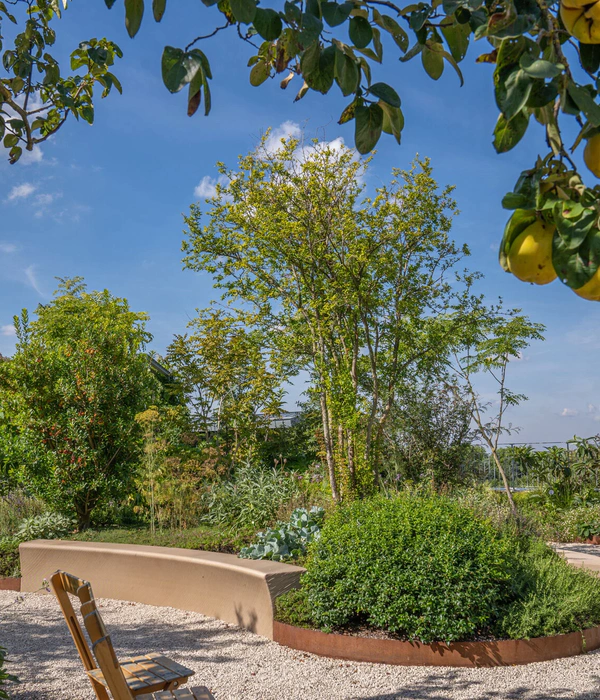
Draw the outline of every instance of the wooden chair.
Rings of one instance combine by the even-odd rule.
[[[50,579],[52,587],[77,649],[98,700],[133,700],[163,700],[175,698],[182,700],[215,700],[206,687],[179,689],[195,672],[158,653],[153,653],[124,659],[121,663],[117,660],[111,640],[96,605],[90,583],[62,571],[56,571]],[[69,594],[79,599],[82,618],[91,643],[91,651],[70,600]]]

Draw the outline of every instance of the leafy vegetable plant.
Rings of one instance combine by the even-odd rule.
[[[288,522],[279,522],[275,528],[269,528],[257,534],[257,542],[242,549],[239,556],[243,558],[254,559],[271,559],[277,561],[296,558],[306,554],[308,545],[319,537],[325,514],[323,507],[314,506],[309,510],[302,508],[294,510]]]

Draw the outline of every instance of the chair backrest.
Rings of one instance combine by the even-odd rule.
[[[65,572],[57,571],[52,576],[50,581],[64,617],[86,671],[93,671],[99,667],[114,700],[133,700],[133,695],[128,686],[118,661],[110,638],[97,608],[90,583]],[[81,615],[92,646],[90,649],[78,619],[73,608],[69,595],[79,598]],[[110,700],[102,685],[89,676],[93,687],[99,700]]]

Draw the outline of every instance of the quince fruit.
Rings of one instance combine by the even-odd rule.
[[[591,301],[600,301],[600,267],[597,270],[587,283],[578,289],[573,290],[578,296]]]
[[[588,139],[584,151],[584,161],[587,167],[596,177],[600,178],[600,134],[597,134]]]
[[[588,0],[561,0],[560,7],[560,14],[563,22],[568,32],[582,43],[587,44],[596,44],[600,43],[600,2],[591,2]]]
[[[552,265],[552,242],[555,230],[555,226],[542,221],[536,221],[521,232],[514,240],[507,255],[507,262],[510,272],[516,276],[519,280],[540,285],[551,283],[558,276]]]

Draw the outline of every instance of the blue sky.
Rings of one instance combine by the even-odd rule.
[[[31,310],[51,297],[56,276],[84,275],[90,288],[106,288],[129,299],[132,308],[150,313],[154,348],[162,353],[175,332],[183,332],[195,309],[206,306],[214,296],[209,276],[182,270],[180,250],[184,213],[213,183],[218,159],[234,166],[237,155],[249,151],[268,126],[287,134],[301,126],[307,135],[329,141],[339,137],[352,146],[354,125],[338,126],[337,121],[346,101],[334,91],[326,97],[311,92],[295,105],[292,100],[300,86],[295,78],[284,93],[276,78],[255,89],[249,85],[246,63],[253,50],[231,35],[202,42],[213,68],[213,109],[210,116],[186,117],[185,94],[170,96],[160,79],[160,58],[164,44],[180,46],[214,28],[214,13],[197,0],[170,0],[162,24],[154,24],[149,12],[135,40],[126,35],[120,2],[109,12],[101,0],[74,0],[57,27],[60,37],[55,54],[62,58],[82,40],[106,36],[119,44],[126,55],[114,69],[124,87],[123,97],[115,93],[96,104],[96,121],[93,127],[70,120],[54,138],[14,167],[0,160],[0,352],[9,356],[13,350],[12,316],[25,306]],[[406,64],[400,63],[393,45],[386,45],[386,67],[375,67],[373,80],[390,82],[401,95],[406,124],[400,148],[390,137],[381,140],[367,182],[369,188],[387,180],[393,167],[407,168],[416,153],[431,157],[438,183],[457,185],[455,194],[461,213],[454,226],[455,240],[468,243],[473,253],[468,266],[485,274],[479,287],[491,301],[501,295],[508,306],[518,306],[534,320],[547,325],[546,342],[533,344],[519,361],[511,363],[509,385],[529,396],[529,401],[511,413],[510,420],[522,429],[515,441],[563,441],[577,434],[587,436],[600,432],[600,382],[597,359],[600,349],[600,304],[583,301],[557,281],[545,287],[526,286],[502,271],[497,262],[497,248],[508,213],[499,206],[502,195],[513,186],[521,170],[531,166],[544,141],[541,126],[532,123],[523,142],[512,152],[497,157],[490,142],[497,115],[489,65],[475,63],[476,56],[489,50],[479,41],[462,64],[466,85],[462,88],[449,65],[437,83],[428,79],[418,58]]]

